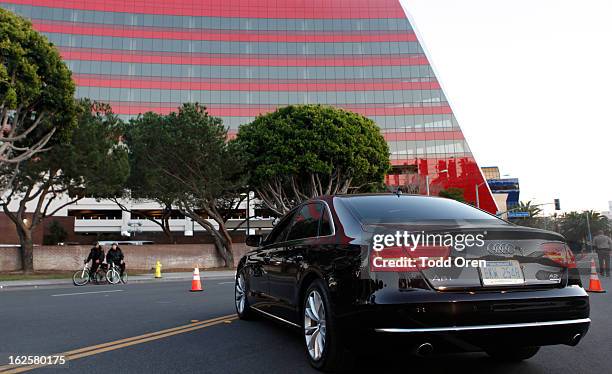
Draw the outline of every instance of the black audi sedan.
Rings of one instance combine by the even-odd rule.
[[[241,319],[250,319],[257,313],[301,329],[307,358],[315,368],[326,371],[341,369],[356,347],[371,344],[378,339],[400,341],[404,349],[422,355],[446,351],[484,351],[493,357],[504,360],[524,360],[536,354],[540,346],[557,344],[576,345],[589,329],[589,299],[581,284],[574,257],[562,236],[553,232],[514,225],[478,209],[450,199],[415,195],[371,194],[325,196],[302,203],[284,216],[265,239],[257,235],[247,236],[247,244],[256,248],[244,255],[237,268],[235,288],[236,311]]]

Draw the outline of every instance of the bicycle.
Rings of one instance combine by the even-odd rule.
[[[91,270],[88,263],[85,263],[83,269],[76,271],[73,276],[73,284],[76,286],[83,286],[87,284],[93,280],[96,285],[104,281],[106,277],[104,270],[100,266],[92,278],[90,272]]]
[[[111,263],[107,272],[106,273],[106,278],[110,284],[119,284],[117,283],[121,282],[124,284],[126,284],[128,280],[128,276],[127,271],[124,270],[123,275],[121,275],[120,267],[113,263]]]

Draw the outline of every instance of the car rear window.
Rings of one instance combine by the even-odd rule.
[[[486,220],[491,223],[502,223],[505,222],[485,212],[454,200],[421,196],[399,195],[391,194],[387,195],[358,196],[350,197],[340,197],[339,200],[346,204],[362,223],[368,224],[373,223],[399,223],[421,221],[478,220]]]

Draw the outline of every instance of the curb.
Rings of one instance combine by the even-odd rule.
[[[10,281],[0,282],[0,290],[6,289],[25,288],[36,288],[54,286],[74,285],[71,279],[63,279],[61,280],[41,280],[38,283],[36,280],[28,281]],[[192,281],[192,274],[173,277],[171,276],[159,278],[154,278],[154,276],[148,277],[134,276],[128,279],[128,285],[132,283],[148,283],[163,282],[186,281]],[[201,279],[233,279],[234,275],[232,274],[211,274],[201,273]],[[26,282],[33,282],[31,283],[24,283]],[[10,284],[14,282],[16,284]]]

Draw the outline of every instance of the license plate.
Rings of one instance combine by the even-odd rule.
[[[518,261],[514,260],[509,260],[505,261],[486,261],[486,267],[480,267],[480,271],[482,280],[484,286],[515,285],[520,284],[524,284],[524,278],[522,270]]]

